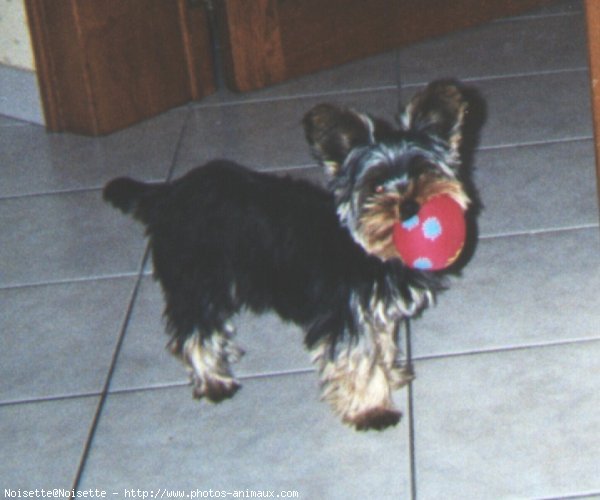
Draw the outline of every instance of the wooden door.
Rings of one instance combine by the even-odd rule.
[[[91,135],[106,134],[192,100],[199,99],[214,91],[213,65],[207,14],[201,2],[194,9],[187,0],[25,0],[47,128],[52,131],[68,131]]]
[[[226,78],[231,88],[240,91],[254,90],[298,76],[447,32],[518,12],[547,3],[552,0],[94,0],[25,0],[30,26],[43,105],[48,129],[52,131],[69,131],[92,135],[106,134],[192,100],[200,99],[215,90],[209,20],[206,6],[213,5],[219,29]]]
[[[218,9],[227,80],[232,88],[241,91],[253,90],[307,73],[404,45],[428,37],[435,36],[496,18],[515,14],[550,2],[550,0],[216,0],[215,5]]]
[[[592,109],[594,124],[596,152],[597,188],[599,207],[600,205],[600,3],[596,0],[586,0],[586,11],[587,27],[590,67],[590,75],[592,102]]]

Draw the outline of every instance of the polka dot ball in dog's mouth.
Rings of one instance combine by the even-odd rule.
[[[403,221],[399,221],[394,225],[393,236],[394,244],[401,258],[406,265],[414,269],[435,271],[445,269],[455,262],[463,249],[466,236],[466,227],[464,213],[462,207],[448,195],[439,195],[433,197],[421,206],[417,214]]]

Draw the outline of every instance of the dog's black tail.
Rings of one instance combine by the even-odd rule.
[[[130,214],[141,221],[147,223],[147,211],[145,207],[150,198],[160,190],[162,184],[150,184],[135,180],[128,177],[121,177],[112,180],[105,185],[103,192],[103,199],[126,214]]]

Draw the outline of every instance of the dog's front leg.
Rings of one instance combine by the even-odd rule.
[[[412,378],[410,371],[399,365],[396,359],[398,349],[394,340],[393,328],[382,330],[381,328],[376,332],[369,332],[332,349],[330,342],[324,341],[313,351],[313,359],[319,370],[322,392],[322,398],[330,404],[336,414],[340,416],[343,422],[353,426],[359,430],[375,429],[379,430],[398,424],[402,413],[394,407],[391,391],[408,383]]]

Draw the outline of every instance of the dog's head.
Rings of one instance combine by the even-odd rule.
[[[392,236],[394,224],[414,216],[425,201],[438,194],[448,194],[465,210],[470,202],[461,178],[461,146],[465,116],[468,111],[468,104],[461,86],[455,82],[437,81],[413,97],[399,117],[400,127],[396,128],[385,122],[347,108],[326,104],[317,105],[305,115],[303,122],[306,137],[314,154],[323,166],[329,179],[329,186],[333,193],[341,223],[348,228],[353,238],[369,253],[383,260],[399,258]]]

